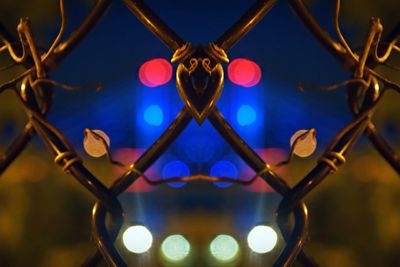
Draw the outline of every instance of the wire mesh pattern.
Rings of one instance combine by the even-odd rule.
[[[152,32],[173,52],[172,62],[179,62],[176,75],[178,91],[185,105],[163,134],[109,187],[101,183],[86,167],[64,135],[45,118],[51,108],[53,89],[58,87],[68,90],[78,90],[82,87],[66,85],[48,78],[49,74],[72,51],[97,23],[110,4],[112,0],[96,0],[95,4],[78,28],[64,39],[65,22],[64,3],[60,0],[60,9],[62,21],[59,33],[49,49],[43,53],[39,53],[30,25],[29,18],[21,19],[17,28],[19,42],[0,24],[0,51],[6,50],[17,65],[21,64],[27,69],[23,73],[4,84],[0,85],[0,91],[13,90],[25,109],[28,119],[23,130],[10,144],[0,159],[0,173],[4,172],[13,161],[25,148],[35,134],[39,135],[54,155],[54,163],[82,184],[97,200],[93,208],[92,219],[92,229],[97,248],[94,254],[87,258],[81,266],[96,266],[103,260],[110,266],[127,266],[114,244],[124,220],[124,211],[117,197],[129,187],[138,177],[143,177],[151,184],[165,184],[165,180],[153,181],[146,178],[143,173],[160,157],[193,119],[200,124],[207,119],[235,152],[258,174],[248,181],[233,180],[228,177],[213,177],[201,174],[185,177],[175,177],[167,181],[227,181],[236,183],[251,184],[256,177],[261,177],[277,192],[283,197],[275,215],[286,244],[273,266],[291,266],[296,260],[305,266],[319,266],[312,257],[305,253],[303,246],[307,238],[308,213],[304,198],[309,194],[327,177],[335,173],[341,165],[346,163],[346,155],[362,134],[365,134],[376,149],[398,174],[400,174],[400,157],[377,130],[372,119],[376,107],[387,90],[400,91],[400,86],[375,71],[375,67],[386,62],[392,51],[400,51],[397,43],[400,37],[400,24],[381,41],[383,27],[378,18],[371,18],[368,34],[360,54],[353,51],[341,33],[339,22],[340,1],[336,1],[335,26],[338,41],[322,28],[302,0],[289,0],[290,5],[305,25],[322,45],[343,65],[350,75],[350,79],[332,86],[320,87],[325,90],[332,90],[343,86],[347,87],[348,104],[355,119],[342,128],[327,147],[311,171],[292,188],[232,129],[216,106],[223,87],[224,75],[221,63],[229,61],[227,52],[266,15],[277,0],[256,1],[245,14],[214,42],[203,46],[195,46],[184,41],[169,27],[142,1],[124,0],[125,4],[140,21]],[[106,144],[105,139],[93,132],[89,132]],[[294,227],[289,225],[293,215]],[[294,151],[293,146],[290,156],[288,162]],[[111,223],[106,221],[108,215]]]

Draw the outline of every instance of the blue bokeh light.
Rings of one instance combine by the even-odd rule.
[[[179,160],[169,161],[166,165],[165,164],[162,170],[162,179],[166,179],[174,177],[180,177],[189,176],[190,174],[190,170],[188,166],[183,162]],[[173,183],[168,183],[169,186],[177,188],[184,186],[187,182],[171,182]]]
[[[162,109],[157,105],[151,105],[146,108],[144,112],[144,120],[150,125],[155,126],[159,126],[162,124],[164,116]]]
[[[231,162],[226,160],[221,160],[217,162],[211,167],[210,174],[211,176],[220,177],[225,177],[234,179],[238,179],[238,170],[236,166]],[[224,188],[228,187],[233,184],[232,183],[226,182],[215,182],[214,184],[218,186],[219,187]]]
[[[256,121],[257,117],[257,113],[256,113],[255,109],[248,105],[241,105],[237,112],[237,121],[240,126],[247,126],[252,124]]]

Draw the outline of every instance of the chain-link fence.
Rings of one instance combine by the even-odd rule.
[[[152,186],[173,181],[194,181],[198,180],[231,182],[250,185],[259,176],[283,197],[276,214],[277,220],[286,244],[273,266],[290,266],[297,260],[305,266],[319,266],[304,250],[303,245],[307,238],[308,212],[304,200],[326,177],[335,173],[341,165],[346,163],[346,155],[362,134],[366,135],[376,149],[398,174],[400,173],[400,158],[376,128],[372,119],[375,109],[387,90],[400,91],[400,86],[373,69],[380,65],[384,65],[394,51],[400,51],[397,41],[400,37],[400,24],[382,40],[383,27],[378,18],[371,18],[368,34],[361,50],[357,52],[350,47],[341,33],[339,22],[340,1],[336,1],[335,25],[336,39],[323,29],[302,0],[289,0],[290,4],[302,21],[316,38],[343,66],[350,73],[350,79],[328,87],[319,87],[324,90],[333,90],[346,85],[348,105],[355,119],[340,130],[327,147],[313,169],[292,188],[233,130],[216,106],[223,87],[224,77],[222,62],[229,62],[228,51],[268,13],[276,1],[272,0],[258,1],[230,28],[215,41],[207,45],[193,45],[183,40],[152,11],[143,1],[124,0],[125,4],[140,21],[164,43],[173,53],[171,61],[178,62],[176,77],[178,91],[185,105],[163,134],[129,167],[113,160],[107,148],[107,140],[96,132],[90,130],[86,132],[102,143],[111,163],[125,168],[125,173],[110,187],[106,186],[87,169],[71,144],[46,118],[52,104],[53,87],[58,87],[68,90],[77,90],[81,88],[63,84],[49,78],[49,73],[74,49],[96,24],[110,4],[111,0],[97,0],[89,13],[77,29],[65,38],[65,20],[64,3],[60,0],[60,9],[62,22],[59,33],[50,47],[43,52],[36,43],[28,18],[21,19],[17,27],[18,39],[14,38],[4,27],[0,27],[1,51],[8,52],[15,64],[24,66],[26,70],[18,76],[0,86],[0,92],[12,89],[23,105],[29,119],[23,130],[10,144],[0,159],[0,173],[4,172],[13,161],[25,148],[35,134],[39,135],[54,155],[54,163],[60,166],[63,171],[78,180],[98,200],[93,208],[92,219],[93,236],[97,246],[96,252],[85,260],[82,266],[95,266],[104,260],[111,266],[127,266],[114,244],[124,221],[124,211],[117,197],[141,176]],[[228,144],[258,174],[248,181],[234,180],[228,177],[214,177],[202,174],[156,181],[148,179],[143,173],[160,157],[193,119],[201,125],[207,119]],[[309,131],[295,139],[288,161],[281,163],[286,165],[294,154],[296,146]],[[294,226],[290,225],[293,217]]]

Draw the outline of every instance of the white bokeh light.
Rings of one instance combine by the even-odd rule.
[[[296,143],[293,150],[294,154],[300,157],[308,157],[312,155],[315,151],[317,147],[317,142],[315,134],[315,129],[307,130],[302,129],[304,130],[300,130],[293,134],[290,140],[290,144],[293,148],[293,146],[297,138],[300,138]]]
[[[269,252],[276,246],[278,238],[277,235],[276,231],[272,228],[268,226],[264,225],[260,225],[255,227],[249,232],[247,239],[248,245],[252,251],[261,254]]]
[[[218,235],[218,236],[214,238],[210,244],[210,251],[214,258],[222,262],[229,262],[234,260],[238,254],[239,250],[239,246],[237,242],[232,236],[226,235]]]
[[[107,134],[100,130],[85,130],[85,135],[83,143],[84,148],[88,155],[92,156],[93,157],[100,157],[104,156],[107,152],[107,147],[111,146],[110,145],[110,139],[107,135]],[[103,138],[106,144],[99,138],[92,133],[94,133],[98,135]]]
[[[186,238],[184,236],[176,234],[177,235],[171,235],[169,236],[162,242],[161,247],[161,251],[165,258],[170,261],[174,262],[178,262],[183,260],[189,255],[190,251],[190,244]]]
[[[132,226],[125,230],[125,231],[122,238],[123,239],[123,243],[128,250],[134,253],[139,254],[147,252],[151,247],[153,242],[153,238],[151,233],[145,226],[139,225],[134,225],[136,226]]]

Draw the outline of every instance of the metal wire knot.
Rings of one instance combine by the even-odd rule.
[[[77,156],[75,152],[71,151],[68,151],[60,153],[55,157],[54,162],[62,167],[63,172],[67,173],[69,172],[69,168],[75,163],[77,162],[82,163],[82,159],[81,159]],[[65,161],[65,162],[62,161],[66,160]]]
[[[328,151],[318,160],[318,164],[322,162],[328,165],[331,169],[331,173],[333,173],[337,172],[338,168],[346,162],[346,160],[344,156],[340,153],[333,151]]]

